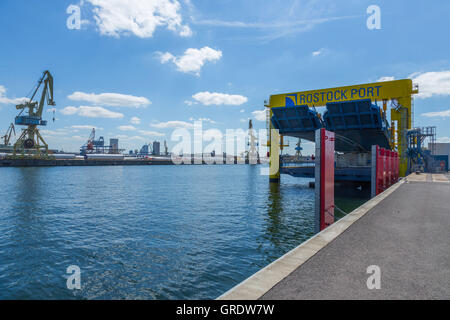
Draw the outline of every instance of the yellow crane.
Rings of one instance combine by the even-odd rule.
[[[1,137],[1,138],[3,141],[4,146],[9,146],[10,144],[10,139],[13,132],[15,137],[15,128],[13,123],[11,123],[4,136]]]
[[[55,103],[53,99],[53,78],[49,71],[44,71],[29,101],[22,104],[16,105],[16,109],[21,110],[19,114],[15,119],[15,124],[18,125],[26,126],[26,128],[22,129],[22,133],[14,145],[13,154],[21,153],[23,155],[27,152],[39,157],[48,155],[48,146],[39,131],[38,126],[47,126],[47,121],[42,119],[42,115],[45,103],[49,106],[55,106]],[[44,84],[41,96],[39,103],[33,100],[42,84]],[[22,115],[23,111],[28,111],[26,115]]]

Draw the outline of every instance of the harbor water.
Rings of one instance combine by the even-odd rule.
[[[261,166],[235,165],[205,166],[144,166],[0,168],[0,282],[0,299],[213,299],[312,236],[314,228],[314,190],[308,187],[309,179],[297,178],[283,175],[280,186],[268,184],[268,177],[260,174]],[[68,277],[67,268],[72,265],[78,266],[81,271],[81,290],[68,290],[66,283]],[[364,202],[364,198],[338,199],[335,203],[346,212],[350,211]]]

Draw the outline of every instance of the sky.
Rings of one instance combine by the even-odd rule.
[[[56,121],[52,123],[53,111],[47,107],[43,112],[48,125],[40,129],[50,148],[76,152],[88,139],[91,129],[95,126],[97,137],[118,138],[122,149],[139,149],[144,143],[167,140],[170,149],[176,143],[171,136],[176,128],[192,129],[193,121],[202,119],[203,129],[247,129],[249,119],[253,119],[256,129],[265,128],[264,101],[275,94],[372,82],[382,80],[410,78],[419,85],[419,92],[414,101],[414,126],[437,126],[438,142],[450,142],[450,43],[447,39],[450,28],[450,2],[446,0],[425,1],[301,0],[114,0],[54,1],[2,0],[0,4],[0,135],[4,133],[17,114],[14,106],[27,96],[44,70],[50,70],[54,78],[54,93]],[[375,4],[380,10],[379,28],[369,28],[367,21],[374,13],[367,8]],[[313,153],[313,143],[304,143],[304,154]],[[289,150],[293,153],[296,141],[291,138]]]

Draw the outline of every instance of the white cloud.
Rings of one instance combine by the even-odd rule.
[[[87,140],[86,137],[82,137],[77,135],[75,135],[71,137],[71,140],[85,141]]]
[[[129,139],[130,137],[126,135],[122,135],[118,134],[120,135],[115,135],[115,138],[122,139]]]
[[[212,123],[210,124],[215,124],[217,123],[213,120],[209,118],[198,118],[198,121],[202,121]]]
[[[176,66],[178,71],[186,73],[192,73],[199,76],[201,69],[206,62],[213,62],[218,61],[222,57],[222,53],[220,50],[216,50],[206,46],[200,49],[190,48],[185,51],[183,55],[177,57],[172,54],[168,52],[164,53],[159,53],[160,57],[160,62],[164,64],[164,63],[173,62]]]
[[[201,118],[195,119],[194,117],[190,117],[189,120],[192,121],[198,121],[207,122],[212,124],[216,124],[216,121],[213,120],[209,118]]]
[[[138,130],[133,126],[129,125],[121,125],[123,126],[119,126],[118,129],[122,131],[134,131]]]
[[[68,106],[60,110],[60,113],[64,115],[73,115],[77,113],[78,112],[78,108],[76,107],[70,106]]]
[[[413,81],[415,83],[419,84],[419,94],[416,96],[419,98],[428,98],[434,96],[445,96],[450,95],[450,70],[446,71],[436,72],[416,73],[409,76]]]
[[[266,110],[264,109],[262,110],[253,111],[252,114],[258,122],[259,121],[266,121]]]
[[[81,130],[87,129],[91,130],[93,129],[98,130],[96,129],[101,129],[96,126],[90,125],[72,125],[71,128],[76,129],[83,129]]]
[[[75,92],[68,96],[69,99],[75,101],[83,101],[91,103],[95,105],[103,106],[124,107],[142,107],[151,104],[151,101],[144,97],[140,97],[129,95],[114,93],[103,93],[99,94],[79,92]]]
[[[114,112],[101,107],[81,106],[77,108],[78,107],[67,106],[69,107],[66,107],[60,111],[63,115],[75,115],[75,114],[83,117],[96,118],[123,118],[124,116],[122,113]]]
[[[177,0],[86,0],[94,6],[93,11],[95,20],[100,34],[109,36],[118,37],[133,34],[138,37],[143,38],[151,38],[158,27],[165,27],[183,37],[187,37],[192,35],[192,31],[188,25],[183,24],[182,17],[180,12],[181,6]]]
[[[376,81],[376,82],[380,82],[391,81],[395,80],[395,77],[391,76],[386,76],[382,77],[377,80]]]
[[[80,116],[96,118],[123,118],[124,115],[121,113],[111,111],[101,107],[80,106],[79,109],[78,113]]]
[[[183,102],[189,106],[191,106],[195,104],[198,104],[198,102],[190,101],[191,100],[186,100]]]
[[[450,109],[448,110],[447,110],[435,112],[422,113],[421,116],[430,117],[450,117]]]
[[[160,132],[152,131],[143,130],[139,130],[139,133],[146,136],[151,136],[158,137],[165,136],[165,134]]]
[[[168,122],[151,123],[150,126],[153,127],[161,129],[170,128],[184,128],[189,129],[193,128],[193,124],[191,123],[186,122],[182,121],[166,121]]]
[[[69,132],[68,130],[64,129],[57,129],[53,130],[45,129],[41,129],[40,132],[41,133],[44,135],[49,136],[64,136],[68,134]]]
[[[261,12],[267,12],[256,21],[227,21],[215,19],[203,20],[193,20],[193,24],[215,27],[247,29],[254,29],[258,32],[262,32],[263,36],[259,37],[252,34],[250,38],[244,37],[251,40],[258,39],[265,41],[271,41],[280,38],[290,36],[294,34],[311,30],[316,26],[325,23],[347,19],[361,18],[364,15],[346,16],[333,16],[336,7],[333,1],[303,0],[295,0],[293,5],[289,10],[289,5],[285,1],[273,2]],[[295,10],[291,10],[295,6]],[[276,3],[281,5],[271,4]]]
[[[439,137],[441,138],[437,138],[436,141],[438,143],[450,143],[450,137]]]
[[[315,51],[312,52],[312,55],[313,57],[318,56],[324,53],[324,49],[322,47],[322,49]]]
[[[115,138],[117,138],[121,140],[121,142],[125,141],[129,142],[133,142],[137,140],[146,140],[143,137],[139,136],[135,135],[137,136],[118,135],[116,135]]]
[[[241,109],[240,112],[240,113],[244,113],[245,111],[245,109]]]
[[[136,125],[141,123],[141,119],[137,117],[132,117],[130,121],[130,123],[135,124],[136,124]]]
[[[6,97],[6,89],[4,86],[0,85],[0,104],[15,104],[15,105],[24,103],[29,100],[29,99],[25,97],[19,98],[10,98]]]
[[[200,25],[212,26],[217,27],[240,28],[263,29],[284,29],[289,28],[302,27],[300,26],[311,28],[317,25],[324,23],[333,21],[357,18],[361,16],[338,16],[336,17],[331,17],[312,19],[304,19],[285,22],[287,21],[275,22],[277,21],[267,22],[256,22],[234,21],[227,21],[214,19],[212,20],[204,20],[194,21],[195,24]]]
[[[207,92],[200,92],[193,95],[192,98],[197,101],[205,105],[242,105],[248,101],[247,97],[240,95],[233,95],[213,92],[213,93],[205,91]]]

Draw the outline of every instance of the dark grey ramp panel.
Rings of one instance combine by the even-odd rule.
[[[322,128],[322,124],[318,117],[317,112],[311,109],[306,105],[296,106],[272,108],[273,115],[271,119],[272,125],[279,130],[280,134],[297,137],[308,140],[313,141],[315,140],[315,131],[320,128]]]
[[[390,149],[389,140],[389,126],[386,120],[381,117],[380,107],[371,103],[371,99],[365,99],[356,101],[327,103],[327,109],[323,117],[326,129],[336,133],[336,140],[335,149],[338,151],[347,152],[357,150],[359,146],[370,152],[372,145],[378,145],[381,147]],[[339,139],[339,135],[345,138],[346,139]],[[349,144],[347,140],[354,142]]]
[[[409,182],[402,185],[390,195],[353,224],[349,228],[265,294],[261,299],[450,299],[450,239],[449,235],[450,225],[450,210],[447,202],[450,197],[450,183]],[[369,265],[378,265],[381,269],[381,290],[369,290],[365,284],[369,275],[366,271]]]

